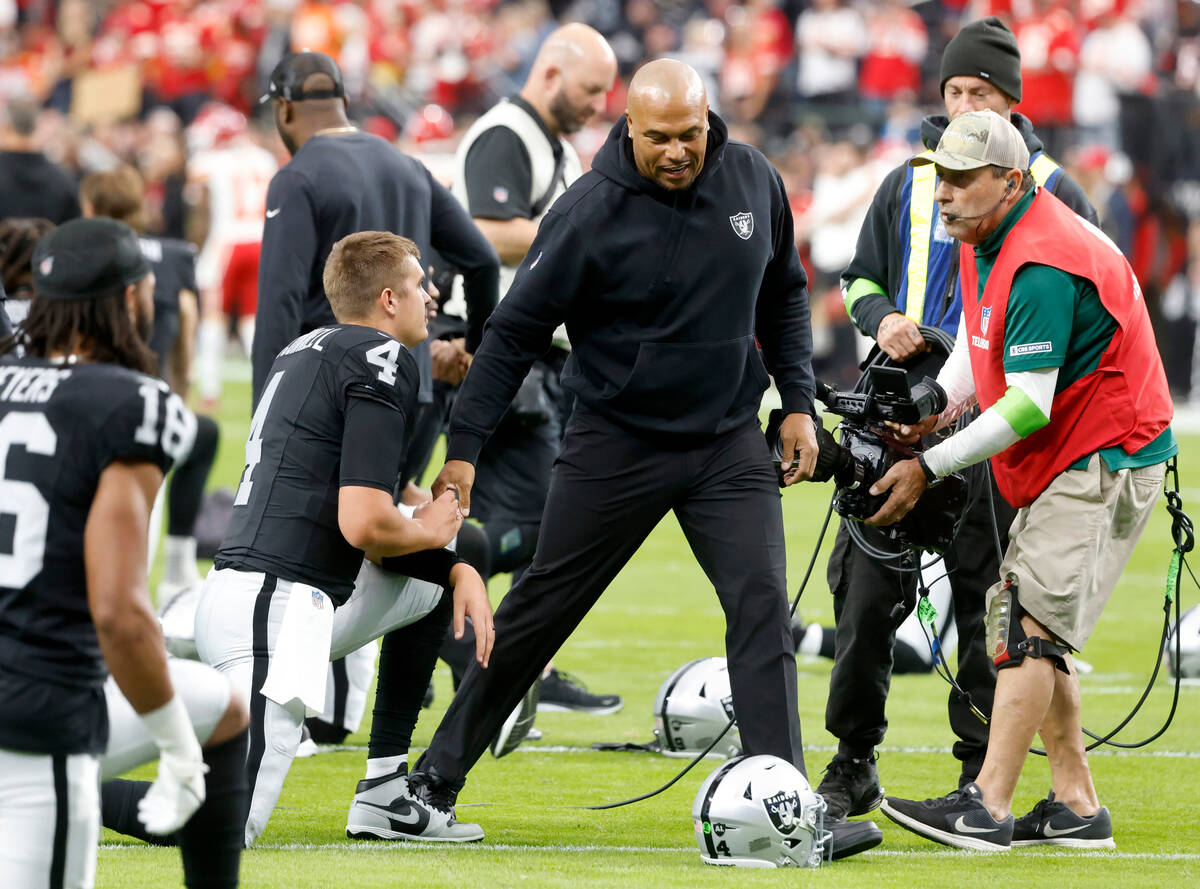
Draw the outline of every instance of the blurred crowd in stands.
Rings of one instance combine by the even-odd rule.
[[[230,106],[252,120],[247,137],[287,159],[257,101],[268,72],[289,48],[324,51],[341,63],[356,123],[428,159],[437,173],[473,118],[522,83],[541,39],[560,21],[584,20],[606,35],[619,57],[620,74],[604,121],[576,135],[585,163],[624,107],[624,83],[643,60],[666,55],[686,60],[706,77],[712,107],[729,122],[732,135],[761,146],[786,178],[796,216],[798,245],[813,281],[814,323],[823,377],[842,383],[854,377],[854,348],[836,282],[853,251],[860,222],[884,172],[918,148],[921,116],[942,111],[937,72],[944,45],[965,21],[997,14],[1013,27],[1022,53],[1024,101],[1015,109],[1029,117],[1050,151],[1087,190],[1108,232],[1129,258],[1155,316],[1172,386],[1180,397],[1193,393],[1191,366],[1200,308],[1200,3],[1187,0],[768,0],[350,0],[0,0],[0,97],[6,108],[34,104],[37,124],[27,139],[73,177],[128,161],[141,169],[148,186],[149,231],[188,237],[188,158],[223,138],[228,114],[212,114],[212,102]],[[7,113],[0,148],[21,144]]]

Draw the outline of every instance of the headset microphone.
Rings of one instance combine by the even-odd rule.
[[[1016,185],[1016,181],[1010,179],[1005,192],[1001,199],[994,204],[993,207],[982,213],[974,215],[960,215],[949,213],[945,213],[945,222],[949,223],[953,223],[958,221],[980,219],[988,216],[996,210],[1007,198],[1009,194]]]

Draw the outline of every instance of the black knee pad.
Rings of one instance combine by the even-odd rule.
[[[993,599],[989,606],[987,616],[987,638],[996,670],[1019,666],[1026,657],[1051,659],[1057,669],[1069,674],[1065,658],[1068,648],[1041,637],[1028,637],[1021,624],[1021,619],[1026,613],[1019,603],[1017,582],[1014,575],[1008,574],[1002,589]]]

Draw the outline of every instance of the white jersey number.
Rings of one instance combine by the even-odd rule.
[[[11,554],[0,554],[0,586],[21,590],[42,570],[50,510],[48,503],[33,483],[6,478],[8,450],[14,445],[23,447],[28,453],[51,457],[55,454],[58,438],[45,416],[40,413],[10,413],[0,421],[0,513],[14,513],[16,518]]]
[[[272,376],[253,415],[245,450],[245,459],[246,463],[239,486],[235,495],[234,506],[247,505],[253,486],[252,475],[262,456],[262,430],[274,396],[285,372],[280,370]]]
[[[381,368],[378,379],[385,384],[394,385],[397,377],[398,361],[400,343],[394,340],[390,340],[364,353],[368,364]]]

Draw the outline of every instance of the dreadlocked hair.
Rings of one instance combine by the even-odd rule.
[[[43,218],[32,217],[28,218],[10,218],[0,221],[0,278],[9,297],[29,297],[33,288],[32,261],[33,251],[40,238],[55,227],[51,221]]]
[[[129,314],[123,292],[100,298],[68,301],[34,298],[28,316],[14,334],[0,340],[0,356],[10,353],[18,346],[22,346],[27,354],[34,357],[46,358],[53,354],[70,354],[82,348],[87,350],[87,359],[92,362],[117,364],[150,375],[156,375],[158,366],[156,357],[139,334]]]

